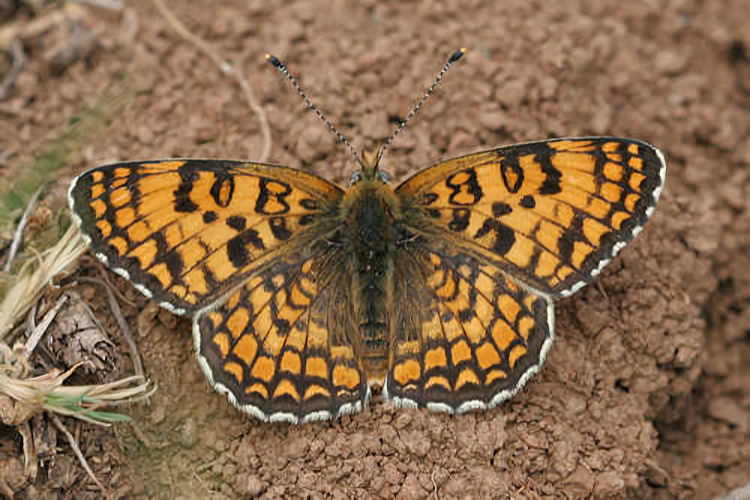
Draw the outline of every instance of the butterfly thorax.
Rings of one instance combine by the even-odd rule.
[[[364,367],[370,381],[381,381],[387,369],[390,342],[388,305],[393,298],[393,275],[395,247],[402,219],[395,194],[392,188],[381,179],[369,177],[352,184],[342,203],[342,215],[345,221],[343,234],[348,254],[349,266],[352,279],[350,284],[354,307],[355,321],[359,326],[360,338]]]

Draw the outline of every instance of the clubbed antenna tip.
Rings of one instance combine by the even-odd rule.
[[[456,62],[468,52],[468,48],[461,48],[453,53],[449,60],[451,64]]]
[[[399,133],[405,129],[409,121],[417,114],[439,85],[445,75],[453,64],[463,57],[469,51],[465,48],[461,48],[453,53],[445,63],[433,82],[419,101],[414,106],[386,141],[380,149],[375,164],[379,163],[388,147],[389,147]]]
[[[267,61],[275,67],[280,69],[283,65],[280,60],[273,55],[268,53],[267,52],[264,56],[264,57]]]

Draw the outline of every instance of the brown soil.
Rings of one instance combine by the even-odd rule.
[[[208,386],[193,355],[190,323],[155,308],[118,276],[107,275],[135,305],[120,304],[135,333],[147,374],[158,388],[150,403],[127,408],[135,423],[108,430],[70,422],[95,473],[115,497],[196,498],[307,496],[362,497],[586,497],[713,498],[750,482],[750,342],[750,118],[750,28],[745,0],[637,2],[561,0],[554,2],[330,2],[315,0],[278,4],[224,0],[207,9],[187,0],[170,0],[171,9],[193,31],[244,72],[268,114],[273,135],[272,162],[298,167],[343,183],[354,169],[349,156],[261,56],[268,50],[286,61],[318,104],[360,148],[379,146],[453,49],[464,46],[470,49],[410,129],[396,140],[383,166],[398,180],[430,162],[474,149],[554,136],[621,135],[643,139],[663,149],[668,160],[667,186],[652,221],[590,287],[556,305],[556,340],[543,369],[514,399],[492,411],[455,417],[386,407],[376,398],[368,412],[336,421],[299,426],[259,423],[240,414]],[[82,157],[47,198],[47,205],[61,208],[67,181],[82,169],[113,160],[179,156],[257,158],[263,144],[258,122],[237,87],[206,57],[178,37],[148,1],[132,1],[140,26],[134,42],[121,42],[117,15],[95,10],[92,18],[103,30],[97,50],[59,74],[50,71],[40,52],[31,47],[25,70],[4,105],[20,111],[3,117],[0,150],[29,151],[115,79],[129,74],[137,97],[100,136],[85,145]],[[58,437],[59,453],[41,463],[36,481],[26,480],[18,460],[20,440],[14,429],[0,427],[0,471],[20,498],[99,496],[63,438]],[[93,308],[117,343],[115,363],[123,376],[132,373],[128,352],[100,290],[88,285],[74,287]],[[77,275],[104,275],[90,257],[82,260]],[[7,180],[17,173],[14,160],[1,176]]]

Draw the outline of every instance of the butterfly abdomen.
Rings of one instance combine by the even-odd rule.
[[[370,381],[376,381],[383,378],[387,369],[390,344],[389,333],[390,329],[388,307],[393,295],[393,262],[396,237],[398,233],[396,220],[398,219],[391,188],[383,183],[371,182],[364,182],[351,189],[345,204],[347,226],[346,230],[352,274],[351,292],[355,305],[356,322],[359,326],[360,342],[364,367]]]

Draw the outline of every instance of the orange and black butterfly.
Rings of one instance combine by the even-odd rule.
[[[263,420],[302,423],[359,411],[368,403],[373,385],[382,385],[384,398],[401,407],[420,407],[454,413],[493,407],[516,393],[541,365],[554,337],[553,299],[569,295],[587,284],[641,229],[653,211],[664,184],[666,164],[659,150],[641,141],[614,137],[586,137],[542,141],[497,148],[448,160],[422,170],[394,188],[379,167],[380,155],[363,154],[347,190],[314,175],[281,166],[241,161],[180,159],[119,163],[91,169],[74,180],[69,190],[70,209],[95,254],[142,292],[176,314],[192,316],[195,345],[200,364],[213,387],[241,409]],[[436,79],[463,54],[456,52]],[[277,59],[270,60],[297,84]]]

